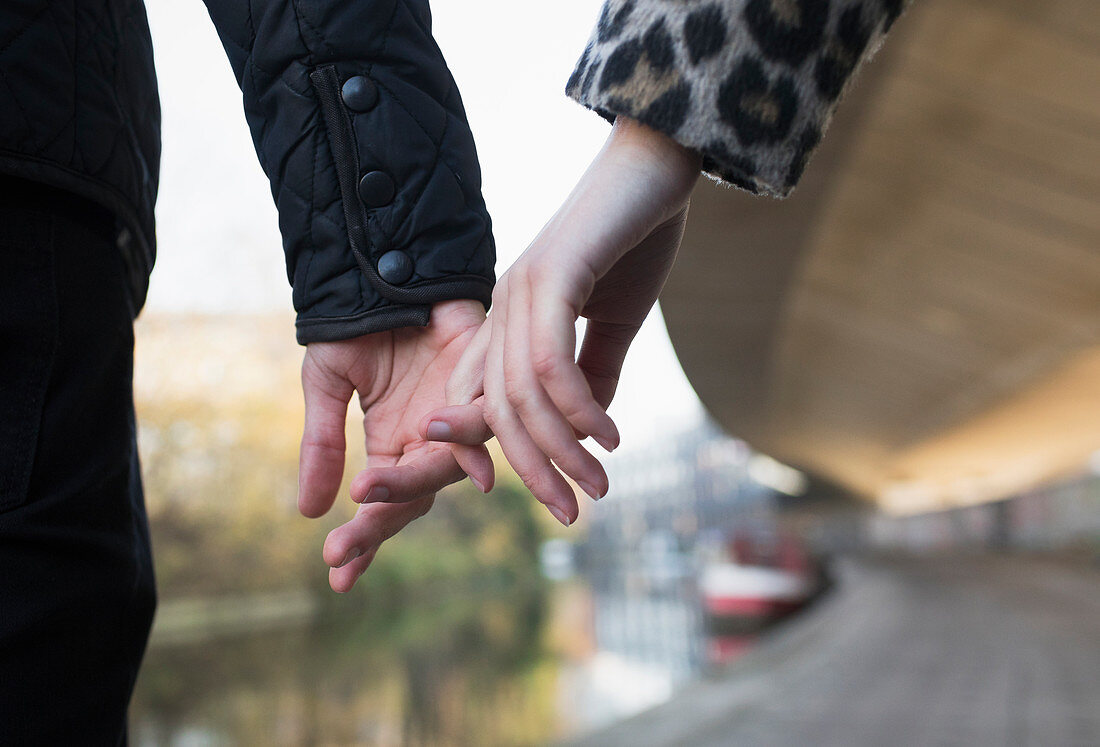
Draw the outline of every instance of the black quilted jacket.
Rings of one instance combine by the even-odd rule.
[[[397,327],[427,324],[431,303],[458,297],[490,302],[495,256],[489,218],[480,191],[480,168],[457,88],[431,35],[430,11],[426,0],[206,0],[244,95],[245,114],[277,204],[300,342],[341,339]],[[159,110],[149,34],[142,0],[4,0],[0,5],[0,171],[46,182],[84,195],[113,209],[121,224],[119,245],[129,266],[137,307],[143,301],[154,254],[153,208],[157,187],[159,152]]]

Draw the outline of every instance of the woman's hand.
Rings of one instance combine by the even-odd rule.
[[[509,462],[532,492],[565,526],[576,520],[578,508],[574,494],[558,468],[595,499],[604,496],[609,484],[601,465],[577,440],[589,435],[609,452],[619,444],[618,429],[605,411],[612,400],[626,351],[655,301],[673,263],[681,238],[690,194],[700,167],[700,158],[667,137],[630,120],[618,120],[606,144],[564,204],[496,286],[493,310],[462,356],[447,385],[448,408],[431,413],[421,422],[421,435],[432,440],[452,442],[457,461],[482,489],[493,465],[482,443],[495,433]],[[582,347],[575,360],[575,322],[580,315],[588,319]],[[389,488],[389,500],[401,500],[401,491]]]

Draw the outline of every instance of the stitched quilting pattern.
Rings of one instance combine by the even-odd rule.
[[[5,170],[55,183],[100,201],[117,211],[136,241],[124,254],[141,302],[153,255],[154,235],[153,211],[159,174],[160,114],[149,33],[141,0],[86,0],[80,3],[60,3],[47,0],[7,0],[0,5],[0,147]]]
[[[308,75],[322,65],[334,65],[342,78],[368,74],[382,89],[377,107],[354,115],[355,151],[349,155],[358,171],[383,170],[397,185],[393,203],[371,210],[370,261],[394,247],[410,253],[416,272],[403,286],[421,303],[446,297],[472,297],[449,289],[466,280],[478,283],[487,299],[495,258],[489,218],[480,192],[480,174],[473,141],[454,83],[430,32],[425,0],[365,0],[353,4],[299,0],[205,0],[243,93],[245,112],[261,164],[270,179],[277,207],[295,306],[306,325],[319,330],[325,319],[379,318],[392,305],[365,278],[351,250],[334,159]],[[0,14],[0,165],[96,197],[121,214],[145,251],[130,256],[133,274],[145,282],[152,262],[153,212],[159,167],[159,110],[148,29],[141,0],[83,0],[77,4],[42,0],[4,0]],[[389,314],[404,323],[422,313]]]
[[[351,252],[334,158],[354,158],[357,174],[380,169],[393,179],[397,192],[391,204],[371,210],[367,224],[371,262],[394,247],[411,254],[415,272],[403,286],[412,295],[420,288],[443,287],[456,277],[473,276],[490,286],[495,258],[489,219],[480,191],[480,175],[473,140],[452,79],[438,49],[419,16],[426,12],[426,3],[388,0],[349,4],[298,2],[294,0],[253,0],[245,7],[215,0],[207,2],[244,92],[246,114],[261,162],[272,183],[300,327],[328,317],[344,319],[360,317],[394,304],[368,282]],[[368,75],[380,90],[379,102],[371,111],[352,113],[355,151],[334,156],[308,75],[322,65],[334,65],[342,81],[354,75]]]

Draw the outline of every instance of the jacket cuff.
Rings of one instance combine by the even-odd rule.
[[[494,282],[495,249],[490,219],[481,194],[481,176],[475,146],[455,83],[432,36],[428,0],[362,0],[352,3],[289,3],[282,0],[206,0],[244,95],[245,112],[262,166],[269,178],[278,211],[300,342],[343,339],[428,322],[431,305],[444,300],[475,299],[488,307]]]
[[[826,128],[839,99],[858,67],[875,52],[907,0],[835,0],[826,3],[819,0],[721,0],[699,4],[670,3],[659,0],[607,0],[589,43],[568,82],[566,94],[611,121],[618,115],[631,117],[702,154],[704,171],[751,192],[783,197],[792,191]]]
[[[415,98],[424,94],[384,68],[350,64],[320,66],[310,74],[333,160],[344,232],[343,238],[366,285],[383,303],[353,316],[365,323],[369,318],[377,331],[408,325],[406,320],[423,318],[426,325],[431,303],[460,298],[478,299],[488,308],[491,299],[495,254],[489,218],[480,194],[480,174],[472,139],[464,119],[456,127],[444,109],[417,101],[402,101],[402,94]],[[299,317],[299,330],[317,326],[310,317]],[[415,110],[437,117],[414,116]],[[457,96],[452,83],[447,97]]]
[[[314,342],[328,342],[348,339],[376,332],[411,326],[425,326],[429,323],[431,305],[396,305],[368,310],[354,316],[337,318],[321,318],[304,319],[299,317],[296,323],[296,336],[298,344],[305,345]]]

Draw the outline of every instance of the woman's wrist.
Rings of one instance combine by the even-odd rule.
[[[701,168],[701,157],[660,132],[625,117],[619,117],[604,146],[566,200],[517,263],[547,261],[556,262],[556,277],[568,277],[587,269],[593,273],[592,282],[611,268],[624,253],[634,248],[659,226],[682,215]]]
[[[639,152],[646,160],[660,166],[671,182],[679,184],[693,184],[701,170],[703,157],[697,152],[682,145],[666,134],[625,116],[617,116],[608,145],[614,148]]]
[[[684,208],[701,171],[702,159],[701,155],[677,142],[667,135],[627,117],[619,116],[598,161],[603,161],[608,173],[616,176],[620,188],[631,194],[635,212],[648,216],[649,230],[672,218]]]

